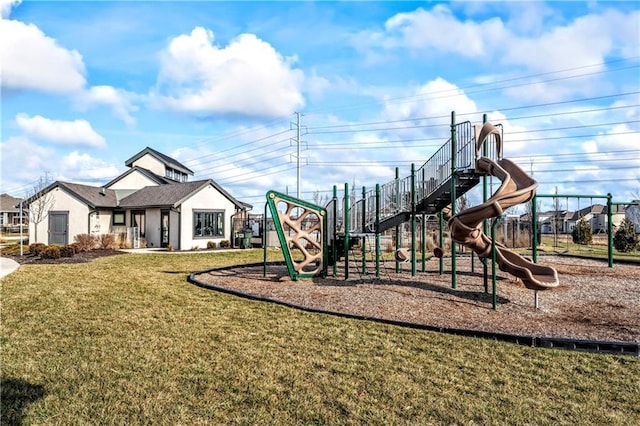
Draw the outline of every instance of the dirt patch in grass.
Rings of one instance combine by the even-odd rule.
[[[458,259],[457,289],[452,288],[449,263],[445,262],[445,274],[439,275],[437,260],[428,261],[426,272],[411,276],[410,267],[405,264],[403,273],[396,274],[394,265],[389,261],[377,279],[374,274],[373,264],[369,266],[370,275],[359,275],[354,264],[350,270],[350,278],[345,281],[343,271],[339,269],[337,277],[319,278],[294,282],[289,279],[285,266],[270,266],[264,278],[262,267],[242,267],[199,274],[195,278],[199,281],[261,297],[274,299],[310,308],[447,328],[456,328],[544,337],[633,342],[640,342],[640,265],[618,265],[608,269],[606,262],[553,256],[545,257],[539,263],[556,267],[561,284],[558,288],[539,293],[539,309],[534,307],[534,292],[525,288],[519,280],[499,271],[497,285],[497,310],[493,309],[492,281],[489,270],[488,292],[485,292],[481,263],[477,262],[472,273],[470,257]]]

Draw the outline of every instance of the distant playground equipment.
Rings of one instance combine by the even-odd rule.
[[[445,247],[445,219],[450,229],[450,250],[452,289],[457,287],[456,243],[469,247],[483,261],[485,292],[488,292],[488,265],[492,270],[493,294],[493,308],[497,308],[496,267],[520,279],[526,287],[535,291],[536,308],[538,291],[551,289],[559,285],[556,269],[537,264],[536,233],[534,229],[532,242],[533,262],[529,261],[496,241],[495,230],[498,220],[509,207],[534,200],[533,223],[536,227],[535,198],[536,182],[513,162],[504,158],[501,126],[489,124],[484,116],[483,125],[473,126],[470,122],[456,123],[455,112],[451,112],[451,138],[418,169],[412,163],[410,176],[401,179],[397,168],[394,180],[368,191],[363,186],[360,200],[344,183],[344,198],[338,199],[337,187],[333,186],[333,197],[324,208],[275,191],[268,191],[264,218],[266,227],[267,207],[271,212],[290,277],[294,280],[315,276],[332,274],[337,277],[337,264],[344,258],[344,280],[349,279],[350,257],[359,245],[362,263],[357,273],[367,274],[367,256],[373,254],[375,277],[380,277],[381,255],[381,240],[384,232],[395,228],[395,235],[385,244],[395,244],[394,257],[397,273],[405,263],[411,263],[411,275],[416,275],[418,262],[422,263],[422,272],[426,272],[427,248],[427,223],[438,223],[437,246],[432,252],[439,261],[439,273],[443,274]],[[483,180],[483,204],[456,212],[456,200]],[[498,178],[502,183],[496,192],[489,197],[487,181],[490,176]],[[400,226],[410,225],[410,248],[403,247]],[[421,260],[417,257],[417,221],[421,227]],[[264,241],[266,273],[266,242]],[[608,194],[608,207],[612,197]]]

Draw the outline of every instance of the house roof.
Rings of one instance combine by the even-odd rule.
[[[207,181],[195,181],[193,182],[177,183],[169,185],[149,186],[143,188],[120,200],[119,207],[125,208],[152,207],[175,207],[192,194],[210,183]]]
[[[212,180],[203,180],[198,181],[179,183],[174,183],[169,185],[151,186],[143,188],[120,200],[119,207],[126,208],[161,207],[177,207],[194,193],[209,185],[215,188],[228,199],[238,208],[245,208],[250,206],[235,199]]]
[[[99,187],[63,182],[57,182],[61,188],[63,188],[69,191],[91,207],[93,208],[104,207],[115,207],[117,204],[117,199],[115,191]]]
[[[92,208],[118,208],[177,207],[193,194],[209,184],[234,204],[237,208],[244,209],[251,208],[251,205],[237,200],[211,179],[198,181],[180,183],[174,182],[170,184],[145,187],[119,200],[116,190],[66,182],[56,181],[25,201],[26,204],[58,187],[62,188]]]
[[[112,208],[117,206],[117,200],[115,191],[101,187],[98,187],[60,181],[56,181],[43,189],[36,194],[25,200],[26,205],[30,204],[33,200],[38,198],[56,188],[61,188],[77,198],[84,203],[94,209],[99,207]]]
[[[173,184],[177,182],[156,174],[149,170],[138,166],[134,166],[123,173],[111,181],[106,184],[105,187],[109,187],[116,183],[127,176],[135,172],[139,172],[152,181],[160,185],[167,184]]]
[[[577,211],[573,214],[570,220],[578,220],[583,217],[589,214],[607,214],[607,209],[606,205],[600,204],[593,204]],[[611,210],[613,214],[625,212],[625,207],[620,205],[612,205]]]
[[[149,147],[147,147],[141,151],[137,154],[125,161],[125,166],[131,167],[133,163],[144,155],[148,154],[156,158],[167,166],[171,168],[193,176],[194,172],[176,160]]]
[[[0,195],[0,211],[5,212],[18,212],[19,210],[18,206],[21,200],[5,193]]]

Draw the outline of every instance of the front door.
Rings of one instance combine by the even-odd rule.
[[[68,245],[68,212],[49,212],[49,244]]]
[[[169,244],[169,216],[170,212],[168,211],[162,211],[161,214],[161,247],[167,247]]]

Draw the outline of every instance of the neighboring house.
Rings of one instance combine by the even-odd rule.
[[[600,204],[593,204],[575,212],[567,219],[567,232],[571,233],[575,227],[578,221],[582,219],[589,223],[594,234],[601,233],[607,233],[608,229],[607,206]],[[613,205],[612,208],[612,223],[613,227],[617,227],[621,223],[625,216],[625,210],[623,206]]]
[[[251,206],[237,200],[212,180],[188,181],[193,172],[176,160],[150,148],[146,148],[125,162],[128,170],[102,187],[90,186],[56,181],[26,201],[33,204],[39,198],[51,195],[53,200],[46,219],[36,225],[32,223],[29,230],[30,241],[35,243],[35,227],[38,226],[37,241],[49,244],[67,244],[73,242],[74,236],[80,234],[112,234],[129,241],[135,248],[143,240],[148,247],[165,247],[170,245],[177,250],[187,250],[195,248],[206,248],[209,241],[233,240],[232,222],[235,216],[244,216]]]
[[[0,194],[0,229],[4,230],[11,229],[19,229],[18,227],[20,223],[20,211],[19,206],[21,199],[5,194]],[[28,222],[28,212],[23,208],[22,219],[22,223],[26,225]]]
[[[571,232],[566,229],[568,229],[567,222],[568,218],[572,215],[572,212],[564,210],[560,210],[556,211],[552,211],[540,212],[538,215],[538,227],[539,233],[544,234],[564,233]]]

